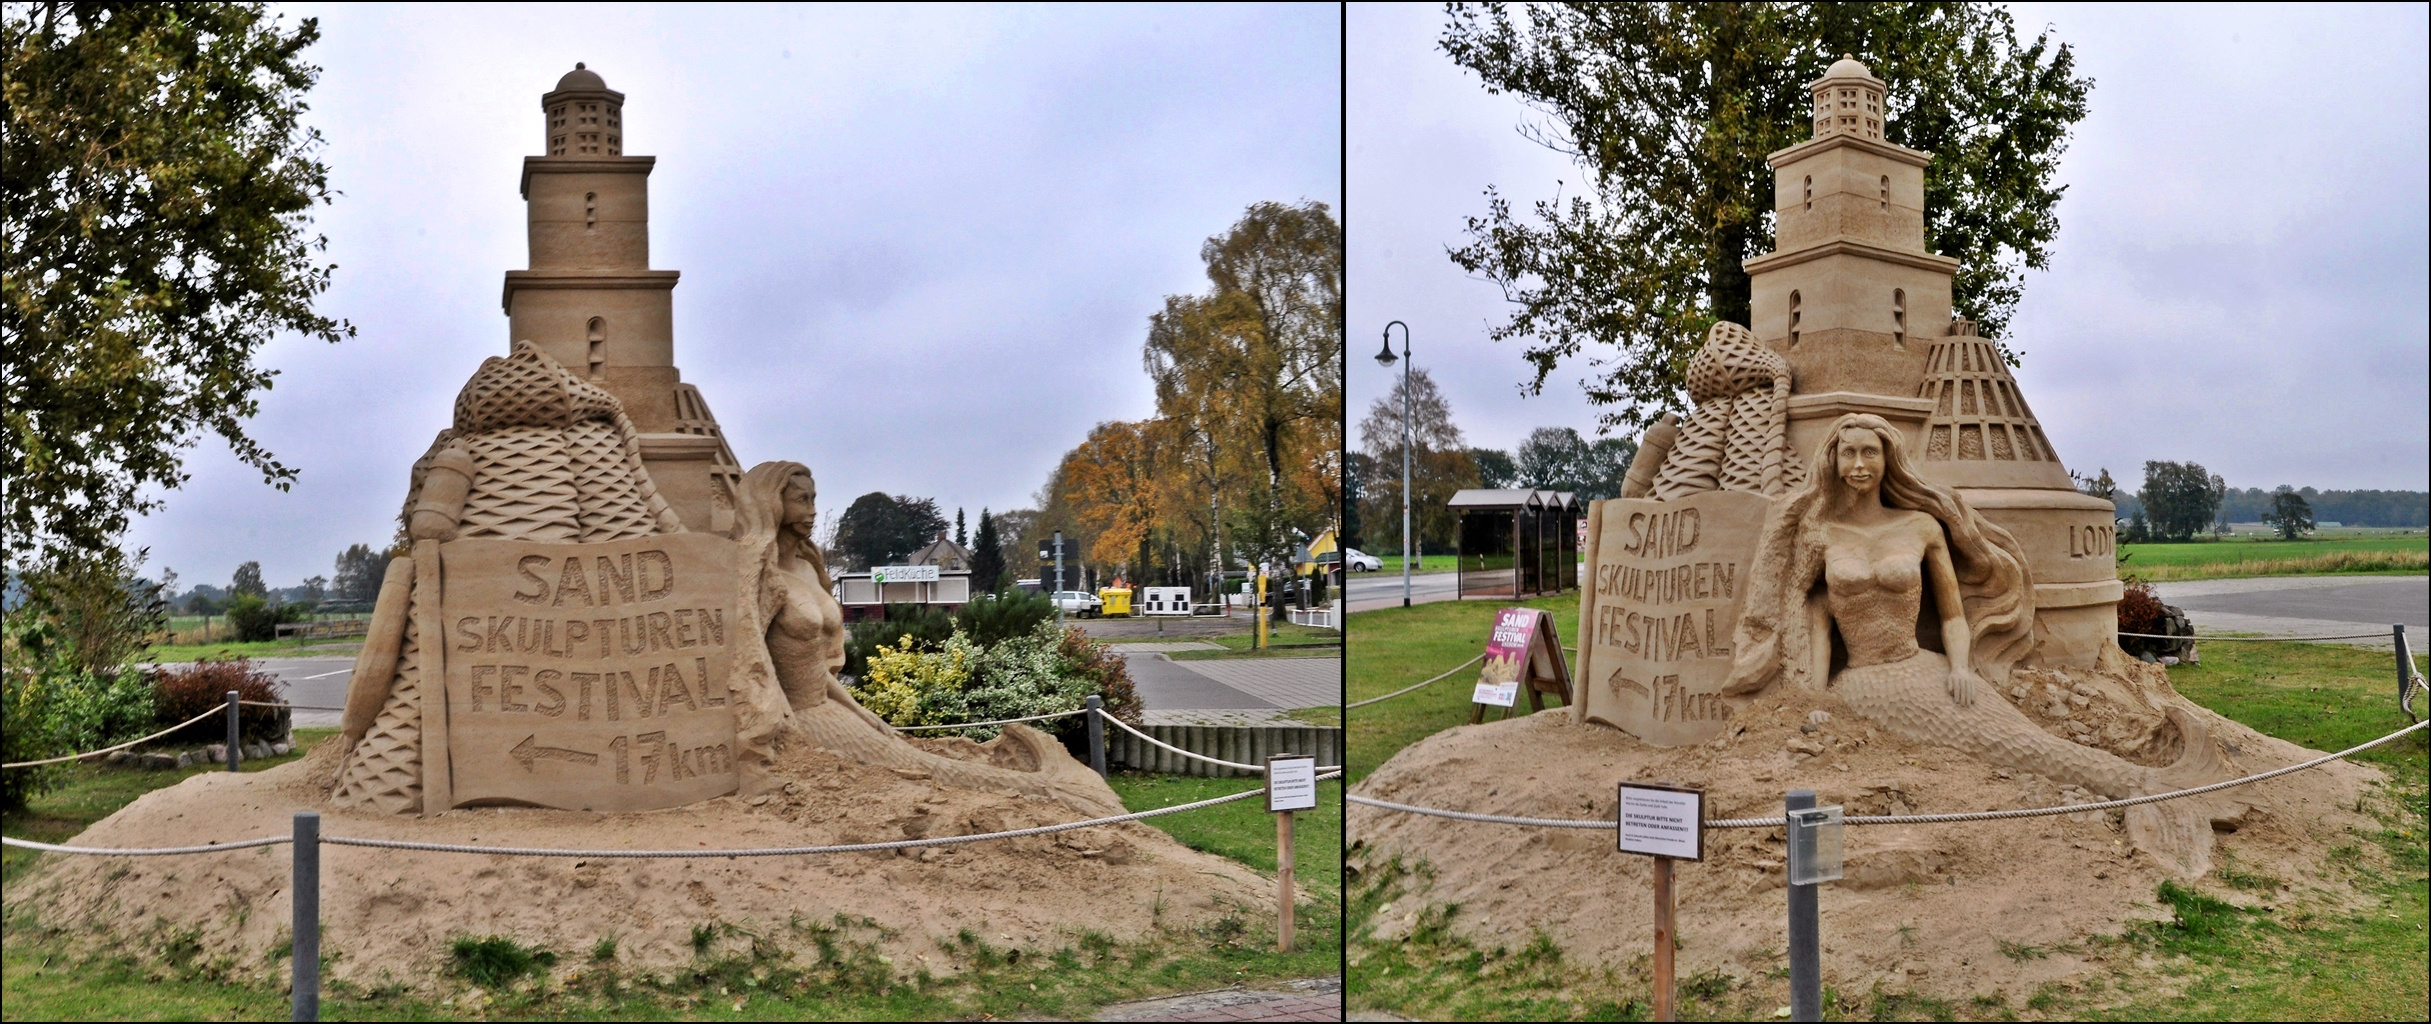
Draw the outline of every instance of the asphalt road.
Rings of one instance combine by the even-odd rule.
[[[1402,598],[1403,579],[1398,573],[1353,573],[1345,586],[1349,612],[1357,612],[1399,606]],[[1449,572],[1412,575],[1410,597],[1413,604],[1456,599],[1457,594],[1457,574]]]
[[[277,658],[255,659],[254,666],[282,680],[287,701],[295,704],[338,708],[344,705],[355,658],[351,655],[331,657]],[[342,712],[296,710],[292,721],[297,727],[335,728],[341,724]],[[161,667],[181,667],[175,663]]]
[[[2156,594],[2166,603],[2184,608],[2200,632],[2249,632],[2263,635],[2316,636],[2350,633],[2387,634],[2392,623],[2408,625],[2410,646],[2421,649],[2425,638],[2415,631],[2431,631],[2431,576],[2380,577],[2318,576],[2167,582],[2154,584]]]

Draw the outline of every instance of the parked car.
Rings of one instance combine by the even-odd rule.
[[[1380,571],[1383,563],[1379,557],[1353,549],[1345,548],[1344,553],[1344,564],[1351,571],[1357,572],[1368,571]]]
[[[1054,594],[1053,599],[1057,605],[1065,614],[1085,618],[1098,616],[1102,611],[1103,603],[1097,596],[1081,591],[1059,591]]]

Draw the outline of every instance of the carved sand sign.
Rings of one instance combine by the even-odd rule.
[[[736,791],[735,722],[727,686],[731,647],[752,625],[734,619],[735,544],[711,534],[669,534],[587,545],[466,539],[441,545],[448,752],[455,805],[492,800],[604,812],[676,807]]]
[[[1595,502],[1588,516],[1590,573],[1582,596],[1577,714],[1584,720],[1607,723],[1660,746],[1695,743],[1718,734],[1735,706],[1719,692],[1733,665],[1732,635],[1742,609],[1748,568],[1771,502],[1761,495],[1736,491],[1711,491],[1673,500],[1614,499]]]

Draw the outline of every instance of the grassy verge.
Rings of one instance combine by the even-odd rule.
[[[452,971],[466,988],[441,1001],[332,985],[322,1004],[326,1019],[834,1019],[838,1020],[1073,1019],[1109,1003],[1172,992],[1336,974],[1341,956],[1340,788],[1327,782],[1319,810],[1296,816],[1295,873],[1305,895],[1297,905],[1296,952],[1276,952],[1271,918],[1227,917],[1201,928],[1126,945],[1086,932],[1051,950],[995,948],[973,933],[938,938],[939,951],[959,974],[899,976],[878,951],[876,925],[848,920],[791,922],[787,928],[819,950],[815,959],[780,953],[766,939],[731,927],[699,936],[702,954],[688,970],[626,971],[594,950],[533,950],[503,940],[460,943]],[[75,957],[48,934],[11,924],[0,947],[0,1018],[12,1020],[99,1019],[286,1019],[288,998],[279,988],[226,983],[206,964]],[[0,822],[7,835],[52,842],[65,840],[139,796],[208,769],[145,773],[104,765],[79,765],[70,784]],[[1275,866],[1275,822],[1254,799],[1148,821],[1187,845],[1271,873]],[[1252,788],[1248,781],[1123,774],[1111,782],[1130,810],[1170,806]],[[10,850],[4,870],[12,881],[40,855]],[[297,730],[305,750],[333,731]]]
[[[1448,601],[1350,614],[1347,620],[1345,698],[1353,703],[1415,684],[1477,656],[1483,649],[1501,603]],[[1350,712],[1346,734],[1348,779],[1355,783],[1403,747],[1433,733],[1468,721],[1475,674],[1463,671],[1422,689]],[[1564,644],[1574,646],[1579,597],[1574,593],[1520,602],[1520,606],[1547,609]]]
[[[1255,633],[1232,634],[1190,638],[1222,646],[1224,650],[1175,651],[1167,656],[1176,661],[1224,659],[1246,657],[1336,657],[1340,655],[1343,633],[1333,630],[1297,625],[1286,622],[1271,626],[1269,633],[1269,647],[1263,651],[1255,648]]]
[[[1414,574],[1438,573],[1456,571],[1458,555],[1450,554],[1422,555],[1413,570]],[[1402,570],[1402,557],[1397,553],[1370,552],[1382,560],[1382,568],[1372,573],[1362,573],[1369,576],[1398,576]]]
[[[2417,575],[2431,569],[2431,540],[2418,536],[2346,537],[2291,541],[2242,539],[2208,540],[2183,543],[2122,544],[2119,551],[2126,556],[2119,569],[2153,581],[2287,575],[2400,573]]]
[[[2388,772],[2392,781],[2364,802],[2380,824],[2345,837],[2314,873],[2284,880],[2244,870],[2226,855],[2213,875],[2187,886],[2163,885],[2153,898],[2174,917],[2107,935],[2084,935],[2060,950],[2021,948],[2010,955],[2033,957],[2064,951],[2090,962],[2092,971],[2032,993],[1951,993],[1939,998],[1883,991],[1825,993],[1828,1019],[2120,1019],[2125,1020],[2422,1019],[2431,1014],[2431,985],[2423,970],[2431,895],[2425,852],[2431,825],[2431,756],[2420,734],[2360,756]],[[1420,888],[1430,865],[1390,863],[1352,878],[1348,902],[1347,1005],[1439,1019],[1642,1020],[1648,995],[1638,972],[1575,964],[1543,936],[1518,947],[1483,947],[1453,932],[1458,906],[1425,906],[1418,926],[1397,942],[1370,939],[1377,910]],[[2407,724],[2394,705],[2394,670],[2385,651],[2298,644],[2214,644],[2201,664],[2172,668],[2172,681],[2191,699],[2264,732],[2316,749],[2341,750]],[[1352,617],[1352,700],[1405,686],[1469,656],[1482,646],[1485,615],[1424,618],[1396,609]],[[1350,762],[1361,775],[1410,742],[1466,718],[1466,679],[1458,678],[1352,713]],[[1772,1014],[1771,998],[1735,978],[1703,976],[1680,979],[1681,1019],[1745,1019]],[[1389,672],[1373,664],[1397,653],[1401,666]]]
[[[158,663],[190,662],[205,657],[223,658],[326,657],[352,658],[360,651],[361,640],[295,639],[259,642],[222,642],[206,644],[164,645],[149,648],[143,657]]]

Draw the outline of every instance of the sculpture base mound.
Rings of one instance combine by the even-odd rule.
[[[496,934],[558,953],[560,973],[582,968],[600,940],[615,938],[619,970],[666,970],[696,963],[692,929],[704,924],[732,924],[815,964],[814,935],[790,925],[825,926],[838,918],[876,923],[844,937],[875,942],[900,975],[954,970],[935,944],[968,928],[998,947],[1056,949],[1087,929],[1127,942],[1233,915],[1272,918],[1274,885],[1237,863],[1188,849],[1146,823],[1129,823],[1047,835],[899,852],[772,858],[661,860],[528,858],[323,846],[321,902],[329,977],[368,988],[391,985],[427,992],[442,987],[452,939]],[[89,847],[156,847],[289,834],[295,810],[321,810],[323,835],[489,845],[589,849],[674,849],[845,844],[997,831],[1075,820],[1058,801],[941,786],[924,773],[865,764],[798,746],[780,756],[781,790],[763,797],[726,796],[679,809],[613,814],[522,808],[463,808],[426,818],[334,810],[327,801],[338,744],[326,741],[303,761],[256,773],[206,774],[146,795],[68,842]],[[10,925],[64,929],[80,947],[146,957],[181,933],[200,941],[199,962],[227,962],[236,975],[283,981],[287,965],[269,955],[288,939],[290,860],[285,848],[269,847],[198,856],[135,859],[55,855],[5,894]]]
[[[1658,747],[1604,725],[1575,723],[1561,710],[1440,732],[1403,750],[1352,790],[1358,795],[1416,805],[1513,816],[1611,819],[1619,780],[1661,780],[1704,786],[1716,818],[1778,817],[1786,790],[1804,787],[1853,814],[1929,813],[2046,806],[2095,799],[2036,776],[1979,762],[1952,748],[1908,743],[1863,720],[1832,694],[1776,688],[1750,701],[1718,739],[1694,746]],[[2154,906],[2155,887],[2186,869],[2138,848],[2124,815],[2113,810],[2009,821],[1848,828],[1844,879],[1821,887],[1825,983],[1842,991],[1917,991],[1955,997],[1998,991],[2020,994],[2089,969],[2071,954],[2015,960],[2001,954],[2001,942],[2051,949],[2169,912]],[[1653,936],[1650,858],[1617,853],[1611,831],[1510,827],[1349,806],[1352,866],[1367,882],[1396,888],[1372,922],[1377,941],[1395,941],[1424,919],[1428,905],[1458,905],[1450,926],[1486,949],[1523,947],[1541,930],[1574,962],[1641,973]],[[1709,830],[1705,860],[1678,868],[1679,978],[1712,971],[1761,980],[1783,964],[1785,901],[1781,829]],[[2211,797],[2213,859],[2231,858],[2240,871],[2289,879],[2309,878],[2351,827],[2379,827],[2354,809],[2378,770],[2338,762]],[[2274,769],[2319,755],[2199,710],[2174,695],[2158,668],[2104,658],[2113,685],[2132,681],[2201,716],[2236,775]],[[2138,760],[2166,765],[2178,753],[2172,742],[2153,742]],[[1817,710],[1830,714],[1812,733],[1800,731]]]

